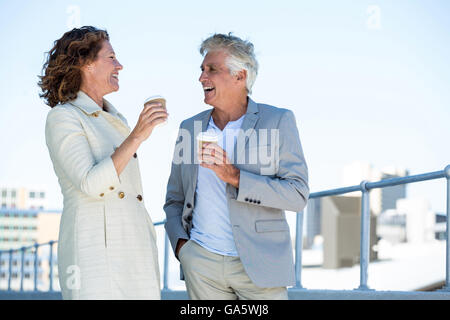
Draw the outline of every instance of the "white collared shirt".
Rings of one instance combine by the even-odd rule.
[[[238,256],[238,254],[234,240],[229,214],[226,193],[226,183],[219,179],[215,173],[210,169],[199,166],[195,198],[195,204],[193,212],[193,229],[192,227],[190,238],[206,249],[214,253],[230,256]],[[233,159],[234,147],[238,134],[245,116],[245,114],[237,120],[228,122],[223,131],[215,125],[213,118],[211,116],[207,129],[208,132],[213,132],[219,136],[218,145],[225,150],[229,159]]]

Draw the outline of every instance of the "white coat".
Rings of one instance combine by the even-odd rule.
[[[60,226],[58,246],[58,268],[60,285],[64,299],[160,299],[160,281],[155,229],[144,205],[142,187],[137,155],[134,155],[119,177],[110,156],[129,134],[130,130],[124,118],[111,104],[104,100],[110,112],[105,112],[84,92],[80,91],[75,100],[55,107],[48,113],[45,134],[48,148],[64,199],[64,205]]]

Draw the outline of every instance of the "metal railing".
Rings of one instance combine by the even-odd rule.
[[[359,185],[311,193],[308,199],[315,199],[329,196],[340,195],[358,191],[362,193],[361,203],[360,252],[360,286],[355,290],[371,290],[367,285],[370,248],[370,202],[369,193],[372,189],[388,187],[423,181],[445,178],[447,181],[446,218],[446,276],[445,285],[442,290],[450,292],[450,232],[449,234],[450,226],[450,164],[444,170],[411,176],[401,177],[386,179],[375,182],[362,181]],[[295,288],[302,289],[301,278],[303,229],[303,222],[304,216],[303,211],[298,213],[297,212],[296,229],[295,264],[296,282]]]
[[[39,256],[39,250],[49,245],[49,254],[48,258],[49,268],[49,286],[48,291],[54,291],[54,285],[53,281],[54,275],[53,270],[56,262],[53,253],[54,252],[53,247],[57,241],[48,241],[50,242],[40,244],[36,243],[33,245],[19,248],[0,251],[0,274],[5,274],[6,273],[3,269],[3,264],[7,261],[8,265],[7,274],[8,274],[7,287],[7,291],[12,291],[12,278],[18,278],[20,273],[19,291],[24,291],[24,276],[27,275],[33,274],[33,291],[38,291],[38,278],[43,269],[41,264],[43,260]],[[33,260],[33,265],[32,272],[25,273],[25,267],[30,263],[25,263],[26,257],[28,261]],[[20,255],[20,265],[18,261],[17,255]],[[2,258],[7,256],[7,259]]]
[[[370,204],[369,193],[372,189],[388,187],[430,180],[445,178],[447,181],[447,192],[446,213],[448,218],[450,215],[450,164],[444,170],[417,175],[387,179],[374,182],[362,181],[359,185],[317,192],[310,194],[309,199],[314,199],[336,195],[341,195],[357,191],[362,193],[361,203],[360,252],[360,286],[354,290],[371,291],[367,284],[370,247]],[[34,256],[34,291],[37,291],[38,263],[39,259],[38,254],[38,249],[43,246],[49,246],[49,291],[53,291],[53,270],[54,264],[53,247],[56,241],[52,241],[42,244],[35,244],[32,246],[4,251],[0,251],[0,263],[4,255],[8,255],[8,291],[11,291],[12,266],[13,254],[20,252],[21,256],[20,277],[20,291],[24,291],[23,284],[24,257],[27,250],[31,250]],[[301,283],[303,232],[303,228],[304,212],[297,213],[296,220],[295,263],[296,282],[295,289],[304,289]],[[445,286],[440,290],[450,292],[450,235],[448,231],[450,230],[450,219],[446,219],[446,275]],[[165,235],[164,245],[163,280],[163,290],[170,290],[168,285],[170,244],[166,232]],[[154,223],[156,227],[164,224],[165,220]]]

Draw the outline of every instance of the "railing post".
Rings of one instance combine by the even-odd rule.
[[[357,288],[360,290],[369,290],[369,287],[367,286],[368,270],[369,261],[370,255],[370,206],[369,191],[367,187],[367,181],[362,181],[360,185],[362,194],[361,207],[361,217],[360,240],[360,286]]]
[[[37,243],[34,244],[35,249],[34,256],[34,291],[37,291],[37,286],[38,268],[38,250],[39,244]]]
[[[9,263],[8,280],[8,291],[11,291],[11,286],[12,270],[12,259],[13,251],[11,248],[9,251],[9,260],[8,265]]]
[[[445,173],[446,183],[447,187],[446,212],[446,278],[445,285],[442,289],[442,291],[450,291],[450,165],[449,165],[444,169]]]
[[[295,288],[298,289],[302,289],[301,279],[302,263],[303,229],[303,225],[304,211],[301,211],[297,213],[296,220],[296,231],[295,254],[295,269],[296,283]]]
[[[49,256],[49,291],[53,291],[53,269],[54,265],[53,260],[53,247],[54,241],[50,241],[49,244],[49,251],[50,249]]]
[[[2,255],[3,251],[1,249],[0,252],[0,276],[1,278],[2,265],[3,267],[2,259]]]
[[[164,271],[163,284],[163,288],[164,290],[168,290],[168,281],[169,257],[169,241],[168,236],[166,232],[164,232],[165,236],[164,247]]]
[[[26,247],[22,247],[21,250],[21,269],[20,286],[20,291],[23,291],[24,272],[24,259]]]

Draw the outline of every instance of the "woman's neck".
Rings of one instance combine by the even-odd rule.
[[[82,91],[90,97],[100,108],[104,109],[103,100],[103,94],[98,92],[93,86],[81,85],[80,90]]]

